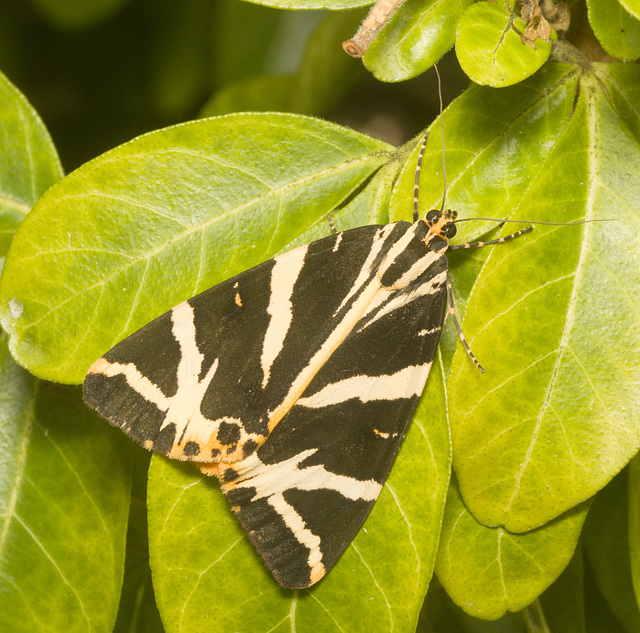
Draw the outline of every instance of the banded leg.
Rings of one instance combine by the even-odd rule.
[[[485,371],[471,350],[465,338],[455,314],[452,286],[449,274],[447,273],[446,283],[448,307],[448,311],[456,328],[459,337],[467,353],[477,367],[478,367],[483,374]],[[505,242],[516,238],[533,230],[534,226],[530,226],[514,233],[497,239],[491,240],[485,242],[479,241],[455,245],[449,245],[447,250],[455,250],[481,247]]]
[[[447,271],[446,284],[448,308],[448,313],[452,320],[456,328],[459,338],[463,345],[467,353],[476,366],[479,368],[482,373],[486,373],[484,369],[480,364],[470,348],[468,343],[465,338],[460,325],[456,317],[451,280],[448,272]]]
[[[329,212],[328,214],[327,212],[327,217],[331,230],[334,235],[338,233],[338,231],[335,226],[333,219],[333,214]]]

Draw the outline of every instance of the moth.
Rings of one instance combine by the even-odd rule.
[[[247,535],[278,583],[284,588],[306,588],[317,582],[332,568],[361,527],[381,491],[428,378],[448,309],[470,355],[454,313],[446,252],[504,242],[530,230],[532,226],[499,240],[453,245],[448,242],[456,234],[456,211],[431,209],[423,220],[418,217],[418,178],[427,136],[419,152],[414,190],[414,221],[361,227],[333,234],[275,257],[180,304],[124,339],[91,366],[84,381],[84,400],[98,413],[145,447],[171,458],[191,461],[207,474],[218,476],[222,490]]]

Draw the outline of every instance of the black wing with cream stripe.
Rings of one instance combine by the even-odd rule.
[[[385,481],[428,376],[446,312],[447,296],[447,236],[439,225],[454,226],[448,211],[437,224],[427,221],[363,227],[334,235],[281,255],[188,300],[125,339],[92,366],[84,382],[84,399],[110,422],[147,447],[171,457],[199,462],[202,471],[219,476],[229,501],[253,543],[281,586],[296,588],[311,586],[332,567],[364,522]]]
[[[439,260],[434,267],[440,270],[426,284],[432,291],[416,297],[409,292],[404,295],[407,301],[377,318],[374,312],[364,318],[319,371],[297,402],[256,452],[220,473],[227,498],[256,548],[280,584],[286,587],[304,588],[319,580],[335,563],[362,526],[384,484],[423,390],[435,353],[446,308],[445,278],[446,269]]]
[[[90,368],[84,383],[84,400],[114,425],[148,448],[174,458],[200,462],[237,461],[261,444],[320,367],[317,351],[333,336],[332,349],[325,349],[325,357],[339,344],[335,316],[342,304],[343,315],[353,303],[353,297],[345,301],[363,268],[376,269],[376,262],[411,225],[402,222],[388,227],[368,226],[333,235],[277,257],[224,282],[179,305],[137,331],[110,350]],[[345,321],[339,334],[344,338],[353,325]]]

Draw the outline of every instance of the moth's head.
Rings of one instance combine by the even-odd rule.
[[[447,240],[448,240],[455,236],[457,230],[454,222],[457,217],[457,212],[449,209],[443,212],[436,210],[432,210],[427,213],[425,221],[429,226],[431,232]]]

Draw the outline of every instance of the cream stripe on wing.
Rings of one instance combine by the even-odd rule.
[[[354,282],[351,289],[334,313],[335,317],[347,304],[349,300],[361,290],[371,275],[373,263],[383,247],[386,239],[393,230],[394,226],[392,223],[383,227],[377,231],[372,242],[371,248],[369,253],[359,272],[358,276]]]
[[[124,376],[127,383],[131,388],[157,407],[160,411],[165,412],[169,406],[169,400],[158,387],[139,371],[133,362],[124,364],[116,362],[112,363],[102,356],[91,367],[88,371],[88,374],[101,374],[110,378],[120,375]]]
[[[193,307],[187,302],[183,302],[171,310],[172,325],[172,333],[180,348],[180,358],[177,374],[178,384],[176,394],[168,399],[170,403],[165,419],[160,430],[172,423],[176,425],[176,441],[180,442],[185,431],[194,416],[201,418],[200,406],[206,391],[218,367],[218,359],[216,359],[203,379],[199,379],[204,359],[197,346]]]
[[[291,298],[295,284],[303,267],[308,248],[306,245],[278,257],[274,258],[274,266],[271,272],[270,293],[270,298],[267,312],[270,317],[264,340],[260,362],[263,373],[262,388],[264,389],[269,382],[271,366],[283,348],[284,340],[290,327],[293,316]]]
[[[299,468],[299,464],[307,458],[316,453],[318,449],[308,449],[288,459],[272,464],[264,464],[255,453],[243,460],[235,463],[233,467],[239,477],[230,483],[222,482],[223,489],[228,490],[239,488],[253,488],[257,491],[251,501],[278,494],[291,489],[311,491],[326,489],[338,492],[347,499],[373,501],[377,499],[383,485],[374,480],[359,480],[355,478],[337,474],[327,470],[321,464],[317,464]]]
[[[372,302],[376,300],[376,293],[381,292],[380,277],[387,268],[392,265],[397,255],[413,237],[414,230],[409,230],[398,240],[392,244],[390,251],[384,258],[375,276],[371,277],[371,268],[377,256],[395,225],[391,224],[386,226],[379,230],[375,239],[368,257],[359,274],[356,283],[360,283],[361,287],[354,287],[341,305],[346,306],[350,297],[354,297],[353,301],[340,320],[336,322],[332,331],[308,363],[293,380],[285,397],[275,408],[269,411],[269,420],[268,427],[270,432],[294,405],[319,370],[354,328],[363,315],[368,312]],[[383,290],[384,294],[388,295],[389,291]]]
[[[321,544],[321,539],[307,528],[305,522],[297,512],[294,507],[287,503],[282,494],[280,493],[269,497],[268,502],[283,520],[286,525],[294,534],[296,539],[310,551],[307,560],[310,570],[310,576],[312,583],[320,579],[326,572],[322,560],[322,556],[320,548]]]
[[[366,310],[363,319],[374,311],[375,315],[360,328],[363,329],[370,325],[380,318],[405,305],[421,297],[439,292],[444,286],[446,279],[446,270],[431,279],[428,283],[424,283],[415,288],[412,292],[401,292],[395,291],[395,295],[382,288]]]
[[[389,400],[404,399],[421,395],[431,367],[431,362],[425,365],[409,366],[393,374],[388,375],[374,376],[359,375],[329,384],[313,395],[301,398],[297,401],[296,405],[312,408],[319,408],[344,402],[351,399],[358,399],[363,402],[382,400]]]
[[[204,357],[197,348],[193,307],[187,302],[183,302],[171,310],[172,326],[172,333],[180,348],[180,359],[177,371],[177,390],[173,396],[167,397],[158,386],[151,381],[138,370],[134,363],[112,363],[105,358],[100,358],[90,369],[88,373],[100,374],[110,377],[122,375],[133,390],[164,413],[165,417],[157,433],[173,423],[176,428],[175,437],[177,442],[168,455],[181,456],[180,446],[189,426],[189,439],[204,445],[222,421],[242,426],[239,419],[228,417],[217,420],[210,420],[204,417],[199,409],[206,391],[218,368],[218,358],[214,361],[204,377],[200,379]]]

